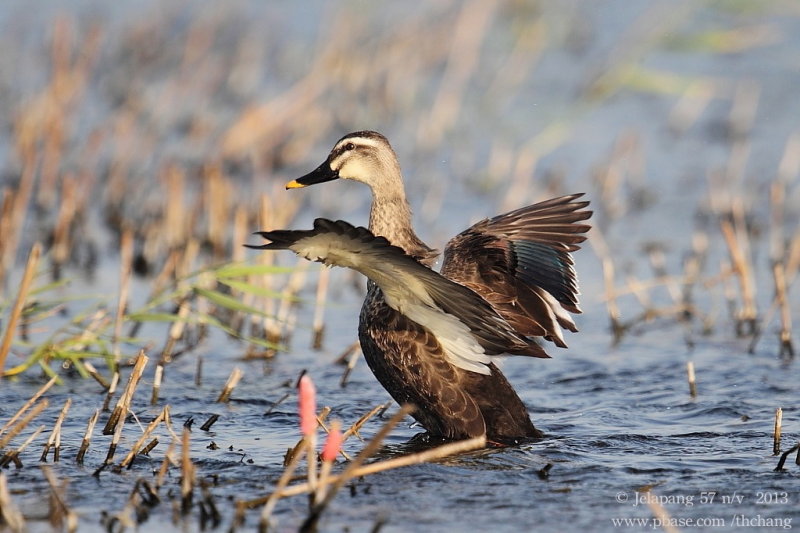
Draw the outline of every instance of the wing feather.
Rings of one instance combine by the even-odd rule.
[[[289,249],[310,260],[319,261],[326,264],[352,268],[362,273],[380,287],[388,305],[433,332],[437,337],[454,365],[471,371],[489,374],[490,355],[506,353],[544,357],[542,348],[521,335],[481,296],[468,287],[450,280],[427,267],[382,237],[377,237],[363,227],[355,227],[346,222],[317,219],[312,230],[281,230],[258,233],[271,242],[265,245],[249,247],[264,249]]]
[[[452,239],[445,249],[441,274],[452,280],[468,286],[487,300],[520,334],[531,337],[543,337],[561,347],[566,346],[561,329],[578,330],[569,313],[580,313],[578,282],[571,253],[579,249],[590,226],[581,222],[591,217],[592,212],[585,209],[590,202],[578,200],[583,194],[575,194],[551,199],[479,222]]]

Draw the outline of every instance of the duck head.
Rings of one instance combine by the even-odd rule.
[[[394,151],[386,138],[379,133],[372,131],[359,131],[344,136],[337,142],[324,162],[311,172],[286,184],[287,189],[300,188],[339,179],[348,179],[364,183],[373,188],[393,182],[402,183],[398,161]]]

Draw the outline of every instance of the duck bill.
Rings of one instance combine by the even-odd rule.
[[[328,161],[326,161],[311,172],[286,184],[286,189],[301,188],[316,184],[335,180],[339,178],[338,172],[332,170]]]

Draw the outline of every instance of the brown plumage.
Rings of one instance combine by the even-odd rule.
[[[571,253],[578,249],[589,226],[580,223],[591,216],[579,194],[556,198],[481,221],[452,239],[446,247],[440,276],[428,268],[438,254],[419,239],[414,232],[399,165],[388,140],[374,131],[351,133],[338,141],[325,162],[312,172],[286,185],[291,189],[340,178],[360,181],[372,187],[373,198],[368,231],[341,222],[319,221],[305,238],[328,236],[353,253],[352,246],[365,248],[351,256],[324,257],[316,246],[311,254],[292,248],[307,257],[360,270],[370,278],[359,322],[359,337],[366,361],[378,380],[397,402],[411,402],[418,408],[413,416],[433,435],[456,439],[485,434],[491,440],[506,442],[541,436],[516,392],[488,356],[503,353],[541,357],[549,357],[534,337],[540,337],[566,347],[561,329],[577,330],[568,312],[579,313],[577,284]],[[397,266],[407,278],[398,282],[376,265],[388,261],[388,269]],[[421,279],[423,288],[410,296],[400,294],[412,284]],[[470,338],[466,347],[456,329],[467,326]],[[349,262],[366,256],[370,256],[370,267]],[[385,255],[373,262],[372,252]],[[452,289],[455,283],[470,290]],[[447,296],[458,293],[462,298]]]

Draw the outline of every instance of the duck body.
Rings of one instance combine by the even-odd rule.
[[[523,403],[503,374],[492,362],[487,365],[489,373],[483,374],[457,367],[448,361],[437,338],[427,328],[387,305],[380,288],[369,280],[367,294],[361,309],[358,332],[360,342],[366,362],[377,379],[396,402],[413,404],[417,408],[411,415],[432,435],[452,439],[458,439],[484,435],[490,440],[502,442],[541,437],[541,433],[534,426]]]
[[[540,337],[565,347],[560,327],[577,330],[567,311],[578,312],[577,285],[571,255],[590,226],[577,223],[592,216],[585,201],[577,201],[578,195],[560,197],[479,222],[448,242],[440,274],[429,268],[439,254],[415,236],[397,157],[386,139],[379,133],[367,131],[349,134],[338,141],[325,162],[309,174],[287,184],[287,188],[296,188],[341,178],[364,182],[372,188],[373,196],[368,230],[318,219],[313,230],[291,246],[287,242],[263,247],[289,248],[310,259],[357,269],[368,277],[367,294],[360,313],[358,335],[366,361],[376,378],[397,402],[415,404],[414,418],[433,436],[454,439],[485,435],[490,440],[507,443],[543,436],[532,423],[524,403],[491,358],[501,354],[549,357],[534,337]],[[266,232],[262,235],[272,240],[279,233],[285,238],[290,232]]]

